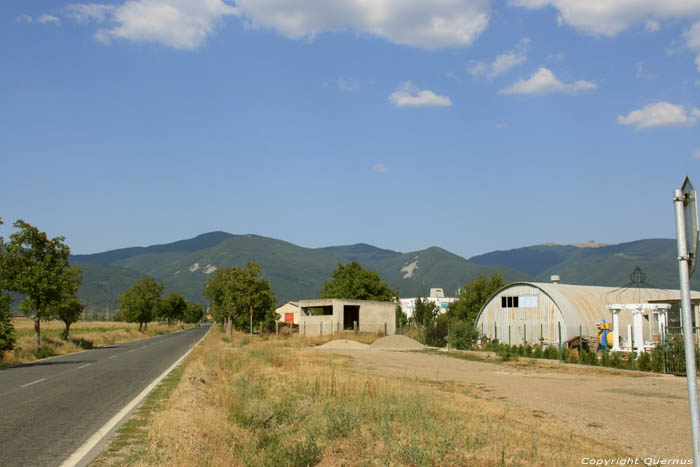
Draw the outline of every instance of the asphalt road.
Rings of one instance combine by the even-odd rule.
[[[87,351],[0,370],[0,466],[57,466],[77,449],[92,435],[205,335],[210,326],[201,326],[170,334]]]

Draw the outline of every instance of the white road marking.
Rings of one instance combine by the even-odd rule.
[[[78,465],[83,458],[90,453],[93,448],[137,406],[141,403],[152,390],[174,369],[185,359],[194,348],[206,338],[211,328],[210,328],[200,340],[189,348],[185,354],[181,357],[167,369],[118,413],[114,416],[94,434],[67,459],[60,464],[60,467],[72,467]]]
[[[37,380],[33,382],[28,383],[21,386],[21,388],[27,387],[41,382],[46,381],[46,378],[42,378],[42,379]]]
[[[141,349],[144,349],[148,347],[149,346],[142,346]]]
[[[89,366],[92,364],[87,363],[89,364],[85,364],[77,368],[77,369],[81,369]]]
[[[118,356],[118,355],[114,355],[107,358],[112,359],[119,357]]]
[[[132,349],[127,352],[134,352],[135,350],[136,349]]]

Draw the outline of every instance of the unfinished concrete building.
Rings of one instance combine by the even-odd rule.
[[[312,336],[325,335],[343,331],[373,332],[380,332],[389,335],[394,335],[396,331],[395,311],[396,303],[391,302],[360,300],[338,299],[299,300],[299,331],[301,335]]]

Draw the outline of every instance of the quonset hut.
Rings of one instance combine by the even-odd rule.
[[[611,322],[611,313],[607,305],[624,303],[635,304],[671,304],[666,325],[671,329],[680,326],[680,292],[676,290],[639,288],[618,288],[561,284],[556,282],[550,283],[516,282],[501,288],[482,306],[476,321],[476,328],[488,338],[511,344],[535,343],[551,344],[559,342],[558,329],[561,322],[562,343],[579,334],[579,328],[584,336],[594,336],[601,321]],[[643,315],[644,323],[644,342],[658,341],[659,323],[651,313]],[[627,340],[626,333],[627,325],[633,322],[631,313],[622,313],[619,318],[620,334],[623,340]],[[699,323],[700,293],[692,291],[691,296],[695,324]]]

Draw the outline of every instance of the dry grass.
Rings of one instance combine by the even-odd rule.
[[[67,341],[61,339],[65,324],[60,321],[41,322],[41,338],[42,344],[39,349],[35,348],[34,341],[33,320],[26,318],[16,318],[13,322],[16,332],[16,345],[14,351],[6,351],[0,357],[0,367],[28,362],[43,358],[71,353],[93,348],[107,346],[168,333],[182,329],[192,325],[171,325],[156,323],[150,323],[144,332],[138,332],[138,323],[109,322],[97,321],[80,321],[72,325],[70,329],[71,340]]]
[[[541,414],[509,407],[501,402],[482,399],[477,391],[458,384],[366,375],[355,369],[348,358],[324,352],[294,350],[288,347],[306,347],[309,342],[281,338],[253,339],[239,334],[227,343],[218,329],[212,329],[209,337],[189,355],[181,382],[162,411],[152,417],[144,446],[134,446],[139,459],[117,461],[121,465],[221,466],[390,465],[471,465],[488,466],[511,465],[579,465],[583,456],[611,457],[625,456],[624,449],[614,444],[592,439],[566,429],[553,420],[542,421]]]

